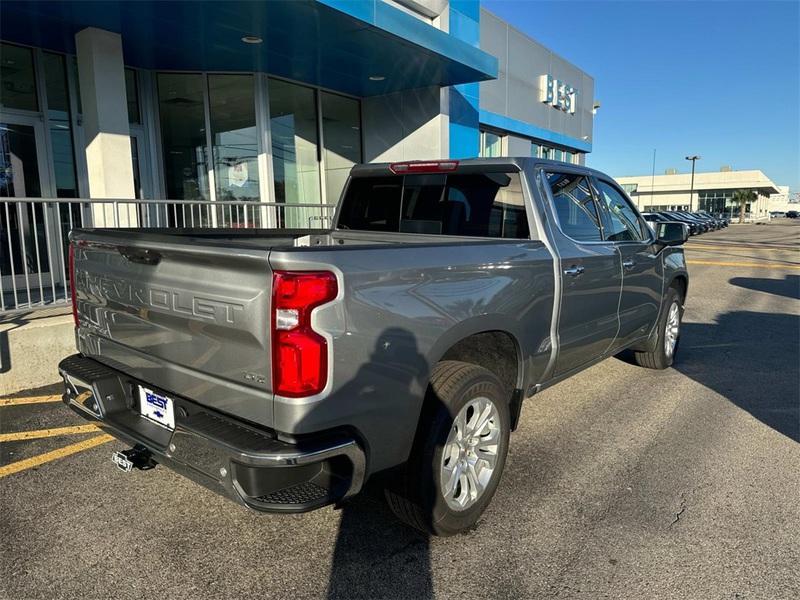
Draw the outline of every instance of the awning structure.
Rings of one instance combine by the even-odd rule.
[[[75,33],[89,26],[121,33],[125,60],[128,65],[147,69],[229,71],[260,71],[360,96],[368,96],[428,86],[447,86],[496,78],[498,66],[496,58],[380,0],[332,0],[179,2],[167,0],[65,2],[4,0],[0,5],[0,34],[3,40],[69,53],[75,53]],[[261,43],[249,44],[242,41],[245,36],[261,38]]]

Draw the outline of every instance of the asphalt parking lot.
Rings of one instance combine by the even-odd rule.
[[[740,225],[692,239],[686,248],[692,277],[677,364],[665,372],[648,371],[612,358],[526,401],[519,430],[512,437],[506,473],[493,502],[476,531],[456,537],[429,539],[396,522],[378,497],[361,496],[341,510],[329,508],[303,515],[254,515],[163,468],[123,475],[108,458],[124,445],[85,428],[86,423],[49,397],[54,390],[35,390],[0,400],[0,520],[2,535],[0,596],[10,598],[446,598],[800,598],[800,222],[783,219],[766,226]]]

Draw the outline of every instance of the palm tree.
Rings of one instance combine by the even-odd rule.
[[[739,189],[734,192],[733,197],[733,201],[738,204],[740,208],[739,223],[744,223],[747,203],[751,203],[757,201],[757,196],[754,191],[745,189]]]

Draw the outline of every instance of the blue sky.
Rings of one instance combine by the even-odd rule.
[[[595,118],[593,151],[586,164],[616,176],[650,174],[654,147],[657,151],[656,174],[672,167],[684,172],[691,169],[685,155],[700,154],[697,171],[717,171],[723,164],[738,169],[762,169],[777,185],[790,185],[793,191],[800,191],[800,4],[796,1],[610,1],[481,0],[483,6],[592,75],[595,80],[595,98],[603,103]]]

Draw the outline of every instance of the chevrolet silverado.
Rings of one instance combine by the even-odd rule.
[[[199,229],[77,229],[71,232],[69,261],[78,353],[60,362],[67,405],[131,447],[112,456],[122,470],[148,469],[160,463],[252,509],[267,512],[300,512],[343,502],[363,489],[368,478],[378,481],[397,517],[424,531],[447,536],[473,527],[496,491],[524,399],[602,360],[626,351],[641,367],[667,369],[676,357],[688,280],[682,246],[688,235],[686,224],[660,221],[650,228],[614,180],[587,167],[531,158],[499,158],[358,165],[352,169],[329,230]]]

